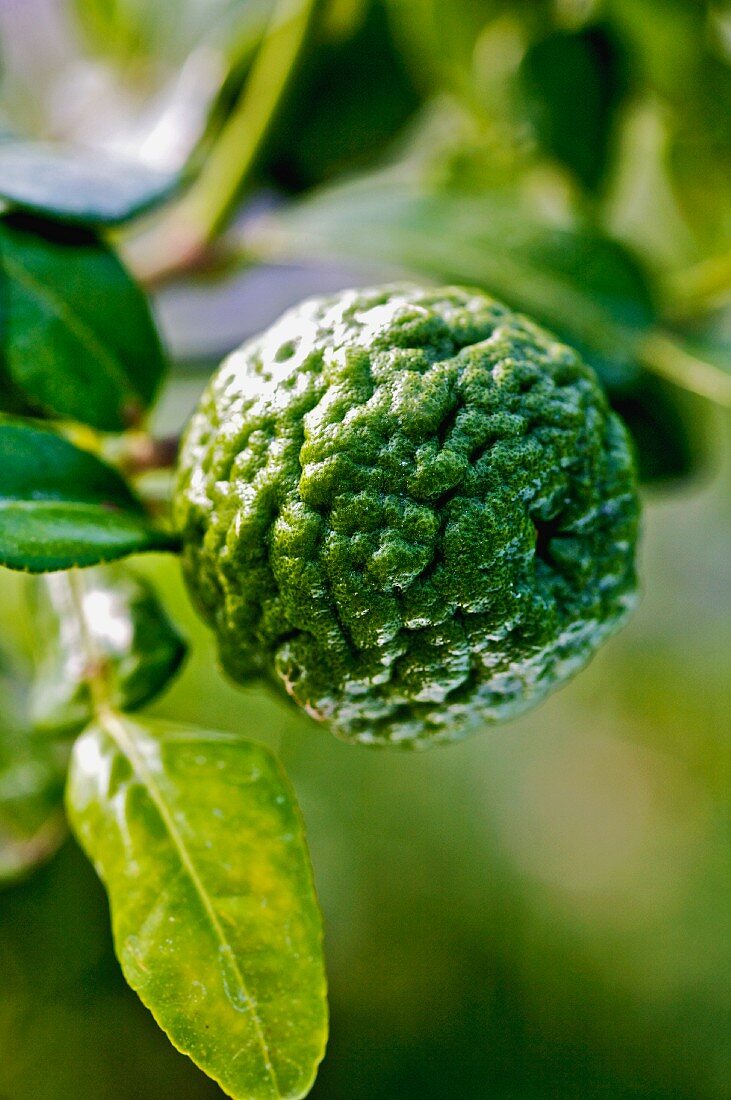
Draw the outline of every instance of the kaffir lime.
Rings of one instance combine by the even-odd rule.
[[[532,323],[477,291],[396,284],[307,301],[229,357],[212,380],[188,429],[180,461],[175,513],[184,541],[184,570],[195,601],[216,632],[223,666],[237,682],[264,675],[280,685],[311,714],[348,740],[419,747],[460,738],[478,726],[507,719],[532,706],[581,668],[622,621],[634,602],[638,507],[632,458],[625,428],[609,408],[595,376],[575,352]]]

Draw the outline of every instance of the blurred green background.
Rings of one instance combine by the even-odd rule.
[[[730,1095],[728,735],[731,729],[731,418],[703,400],[646,373],[632,360],[597,361],[611,395],[630,417],[646,479],[639,611],[589,668],[536,712],[464,743],[417,757],[343,745],[259,690],[234,690],[218,672],[207,631],[195,619],[171,559],[134,561],[138,572],[155,579],[192,655],[153,713],[239,733],[269,743],[279,754],[301,800],[326,927],[333,1035],[313,1095],[317,1100],[545,1100],[566,1097],[720,1100]],[[731,244],[731,23],[727,6],[691,0],[336,0],[305,59],[262,155],[237,227],[254,215],[288,210],[293,198],[391,164],[444,195],[496,202],[550,226],[612,233],[647,266],[654,308],[728,370],[728,296],[716,277]],[[267,0],[0,0],[3,124],[7,129],[121,150],[146,149],[150,160],[168,167],[203,158],[236,100],[271,5]],[[223,1094],[170,1045],[124,983],[111,947],[106,896],[72,842],[23,884],[0,892],[0,1100],[194,1100]],[[393,215],[388,249],[364,254],[349,231],[325,260],[307,243],[296,261],[245,262],[215,278],[178,280],[155,300],[175,364],[156,420],[162,432],[179,430],[216,359],[304,294],[366,283],[389,273],[394,262],[428,276],[476,281],[461,240],[433,242],[428,264],[413,260],[413,240],[398,254],[399,230],[431,242],[431,224],[410,222],[411,209]],[[2,649],[26,660],[32,648],[24,613],[26,578],[0,571]],[[690,318],[678,310],[678,286],[709,300]],[[493,223],[462,226],[463,238],[496,233]],[[592,279],[616,288],[601,262]],[[326,213],[334,205],[328,191],[313,194]]]

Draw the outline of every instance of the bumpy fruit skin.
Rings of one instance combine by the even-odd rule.
[[[223,666],[237,682],[263,675],[274,680],[311,714],[349,741],[419,747],[460,738],[478,726],[501,721],[528,709],[586,664],[601,642],[619,626],[634,602],[638,508],[632,459],[625,429],[610,409],[593,373],[574,352],[537,326],[477,291],[398,284],[307,301],[229,357],[214,376],[189,427],[180,459],[175,515],[184,540],[184,570],[195,601],[217,634]]]

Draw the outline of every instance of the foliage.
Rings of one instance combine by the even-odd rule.
[[[526,101],[526,111],[541,146],[572,172],[590,193],[605,181],[619,112],[628,92],[626,63],[621,44],[611,25],[597,23],[578,31],[557,30],[532,44],[521,62],[520,87]],[[575,94],[580,87],[582,95]]]
[[[112,251],[93,232],[48,220],[38,221],[16,213],[0,221],[0,264],[2,268],[4,340],[3,366],[15,388],[23,394],[30,407],[58,417],[73,419],[105,431],[120,431],[135,424],[152,401],[164,372],[164,358],[146,300]],[[61,182],[61,191],[78,191],[74,178]]]
[[[219,0],[215,3],[94,2],[54,6],[53,19],[25,19],[31,48],[14,53],[27,4],[2,16],[4,101],[0,163],[0,563],[21,574],[27,604],[3,608],[3,630],[17,652],[0,667],[0,885],[26,880],[58,851],[69,823],[109,890],[116,951],[129,982],[176,1045],[233,1097],[305,1096],[323,1053],[327,1024],[320,920],[296,798],[262,739],[299,721],[247,692],[235,707],[192,652],[193,689],[176,696],[172,723],[128,713],[150,707],[178,674],[186,647],[163,605],[181,540],[170,514],[174,444],[156,431],[156,419],[183,400],[183,366],[165,352],[155,318],[167,295],[216,295],[200,276],[214,270],[245,337],[252,334],[236,288],[245,268],[322,259],[355,265],[359,284],[399,275],[479,287],[546,326],[594,367],[612,407],[627,421],[644,481],[674,481],[705,469],[712,404],[731,405],[729,355],[731,84],[725,16],[715,2],[623,0],[584,4],[491,0]],[[241,675],[241,630],[252,628],[252,646],[279,637],[281,654],[262,653],[307,704],[343,694],[342,638],[354,636],[384,656],[394,584],[402,592],[433,552],[433,525],[458,508],[448,495],[484,474],[502,533],[516,493],[532,496],[538,535],[521,512],[504,547],[505,584],[488,598],[499,636],[523,587],[514,565],[537,550],[542,581],[551,567],[569,592],[560,623],[539,609],[542,586],[528,584],[539,649],[597,616],[580,601],[609,601],[599,617],[612,627],[631,584],[627,557],[594,539],[589,555],[555,528],[565,460],[579,471],[589,532],[620,522],[633,542],[634,508],[619,485],[598,488],[592,472],[610,453],[564,430],[572,394],[618,439],[610,457],[627,470],[624,437],[591,376],[580,367],[555,408],[526,365],[525,321],[518,321],[507,382],[531,391],[497,396],[492,451],[503,454],[500,493],[479,463],[467,470],[459,448],[469,407],[443,408],[440,388],[403,397],[408,415],[377,424],[424,476],[405,533],[376,493],[373,538],[356,547],[347,503],[331,497],[325,469],[357,415],[343,405],[360,396],[362,361],[351,360],[327,395],[332,421],[304,443],[311,497],[338,536],[313,552],[319,533],[296,517],[273,541],[288,600],[270,599],[268,484],[245,484],[236,425],[218,408],[221,461],[205,482],[184,458],[186,565],[205,609],[240,646],[224,663]],[[395,761],[346,765],[310,736],[307,753],[293,755],[305,802],[325,774],[343,803],[331,824],[312,817],[326,890],[340,889],[334,983],[338,1011],[403,1036],[408,1023],[393,973],[415,981],[424,957],[443,964],[444,1005],[463,1001],[450,955],[430,938],[444,911],[444,882],[463,903],[457,938],[466,943],[491,911],[490,1018],[522,1034],[527,1028],[509,996],[542,985],[545,969],[516,884],[507,916],[481,890],[487,864],[461,884],[464,849],[483,815],[529,872],[549,881],[552,853],[538,809],[561,768],[539,754],[535,783],[517,787],[511,750],[483,750],[497,774],[486,810],[480,787],[452,788],[446,771],[413,797],[430,808],[444,783],[450,814],[397,818],[412,773]],[[67,850],[33,880],[3,894],[13,931],[4,958],[0,1019],[4,1049],[0,1093],[67,1100],[86,1061],[88,1097],[117,1100],[125,1062],[138,1095],[181,1094],[193,1078],[149,1037],[139,1016],[105,954],[101,904],[78,856]],[[572,1031],[566,1050],[591,1050],[583,1078],[572,1052],[555,1080],[548,1058],[501,1078],[498,1025],[491,1030],[496,1058],[475,1070],[478,1096],[490,1071],[498,1095],[586,1094],[602,1078],[610,1095],[718,1095],[716,1062],[684,1018],[677,1037],[693,1043],[704,1072],[648,1069],[646,1089],[631,1082],[625,1065],[600,1078],[596,1037]],[[353,978],[349,954],[359,927],[348,885],[354,854],[338,847],[355,817],[363,849],[404,829],[417,856],[391,855],[393,890],[378,875],[380,848],[364,856],[378,919],[387,929],[407,880],[413,900],[404,963],[368,959]],[[426,1075],[431,1019],[416,1019],[412,1070],[391,1069],[361,1040],[362,1075],[338,1065],[340,1095],[449,1095],[456,1084]],[[38,992],[48,1030],[64,1053],[78,1012],[91,1030],[71,1081],[67,1064],[54,1094],[37,1067],[19,1065],[30,1001]],[[660,974],[673,973],[684,1004],[704,1002],[702,1036],[713,1031],[715,988],[708,975],[652,963],[666,929],[659,926],[628,963],[649,1005]],[[455,674],[438,635],[410,661],[408,703],[449,719],[423,674],[438,667],[440,693]],[[692,639],[651,703],[679,743],[687,739],[685,680],[694,657]],[[305,413],[294,401],[326,384],[295,356],[275,368],[295,386],[266,424],[287,423],[296,450]],[[716,605],[694,590],[672,630],[681,636],[696,607],[710,698],[721,635],[710,632]],[[585,709],[562,711],[601,739],[608,665],[579,679],[596,687]],[[348,586],[344,623],[320,614],[319,554],[338,559],[327,582]],[[657,637],[648,627],[642,652],[626,649],[621,691],[653,676]],[[431,578],[432,604],[412,614],[449,633],[455,600]],[[484,534],[466,523],[453,551],[461,584]],[[709,809],[672,827],[714,852]],[[242,561],[260,587],[261,615],[242,619]],[[561,679],[594,648],[593,638],[563,640]],[[536,659],[527,637],[504,651],[507,678]],[[451,1063],[485,1047],[472,1011]],[[539,389],[540,418],[513,446],[505,442]],[[635,698],[621,735],[628,744],[650,720]],[[562,957],[562,974],[589,948],[583,925]],[[546,1036],[569,1026],[525,1010],[528,1029]],[[643,794],[621,847],[623,865],[642,826]],[[683,576],[694,578],[707,547],[692,524],[693,555]],[[87,977],[96,971],[106,992],[86,1011]],[[95,52],[93,89],[79,93],[87,48]],[[349,494],[374,490],[357,467],[346,475]],[[640,871],[627,887],[633,914],[647,886]],[[612,830],[606,829],[584,869],[589,879]],[[650,745],[646,773],[655,775],[665,746]],[[505,875],[503,854],[488,869],[498,892]],[[569,758],[581,757],[583,731],[569,734]],[[703,730],[722,721],[698,701]],[[614,982],[616,928],[605,928]],[[207,530],[207,544],[194,569],[192,544]],[[352,446],[372,448],[371,419]],[[451,352],[420,379],[451,370]],[[221,1095],[198,1075],[195,1096]],[[24,629],[33,636],[33,660],[23,661]],[[146,551],[133,573],[116,561]],[[253,466],[272,456],[265,432]],[[397,372],[389,391],[395,402],[407,382]],[[677,865],[653,849],[652,868]],[[562,922],[544,901],[545,928]],[[144,1078],[146,1042],[157,1068]],[[209,710],[231,731],[211,732]],[[706,929],[710,903],[692,927]],[[376,1008],[356,1004],[369,988]],[[313,637],[302,650],[301,618]],[[703,908],[704,887],[687,892]],[[55,50],[34,48],[46,33]]]
[[[509,193],[479,194],[431,186],[424,181],[388,171],[319,192],[261,226],[261,249],[284,255],[356,256],[428,273],[435,278],[478,285],[542,322],[582,352],[611,388],[613,381],[632,372],[643,333],[653,325],[656,315],[651,283],[639,262],[626,247],[592,229],[549,226],[530,216]]]
[[[122,557],[138,551],[172,548],[176,544],[171,535],[153,526],[140,501],[119,474],[92,454],[75,446],[60,435],[24,422],[0,419],[0,455],[4,477],[0,491],[0,562],[8,567],[36,572],[64,569]]]

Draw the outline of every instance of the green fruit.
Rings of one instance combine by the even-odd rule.
[[[275,325],[231,355],[214,376],[188,429],[180,461],[175,513],[184,541],[183,565],[194,600],[217,634],[223,666],[237,682],[263,674],[280,685],[311,714],[350,741],[418,747],[458,739],[482,724],[505,720],[529,708],[585,665],[601,642],[616,629],[634,603],[638,502],[627,431],[610,409],[591,369],[548,333],[476,290],[393,285],[311,300],[285,314]]]

